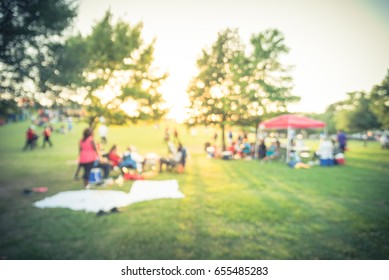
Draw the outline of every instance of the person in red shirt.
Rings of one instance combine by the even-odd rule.
[[[43,145],[42,147],[44,148],[46,144],[46,141],[50,146],[51,148],[52,146],[52,142],[50,141],[51,131],[50,127],[48,126],[46,126],[43,132],[44,139],[43,141]]]
[[[113,145],[108,154],[108,158],[114,167],[119,165],[122,160],[117,151],[117,146],[115,145]]]
[[[95,163],[99,158],[96,146],[94,140],[93,141],[92,129],[88,128],[86,129],[85,129],[83,133],[83,137],[79,145],[79,165],[84,168],[84,175],[83,173],[84,184],[85,188],[88,184],[89,178],[91,169],[92,169]]]
[[[33,129],[33,126],[30,126],[27,131],[26,134],[26,143],[23,149],[24,150],[26,150],[28,148],[32,149],[35,148],[36,142],[38,138],[38,136]]]

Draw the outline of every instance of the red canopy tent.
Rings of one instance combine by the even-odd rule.
[[[327,125],[324,122],[305,117],[304,116],[289,114],[285,114],[259,123],[259,127],[262,129],[280,129],[297,128],[301,129],[314,128],[323,128]]]
[[[288,133],[287,140],[288,138],[287,145],[287,161],[289,160],[290,144],[289,138],[290,130],[295,128],[299,129],[318,128],[323,128],[327,125],[324,122],[299,115],[285,114],[286,115],[281,115],[271,119],[259,123],[259,130],[266,129],[287,129]]]

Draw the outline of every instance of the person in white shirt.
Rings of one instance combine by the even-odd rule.
[[[100,125],[100,126],[98,130],[101,140],[101,142],[102,144],[106,144],[107,142],[108,127],[104,124]]]
[[[334,147],[333,142],[329,139],[324,138],[321,142],[320,141],[319,147],[315,154],[318,157],[321,159],[333,159]]]

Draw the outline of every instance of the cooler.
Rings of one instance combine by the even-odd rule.
[[[89,183],[93,184],[94,183],[98,183],[102,181],[102,172],[100,168],[93,168],[90,173],[89,178]]]
[[[320,159],[320,166],[333,166],[334,164],[334,160],[332,159]]]
[[[337,164],[340,165],[344,165],[345,163],[345,159],[343,158],[340,158],[336,159]]]

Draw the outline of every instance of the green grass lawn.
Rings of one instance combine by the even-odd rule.
[[[54,147],[29,151],[22,151],[27,123],[18,123],[0,127],[0,259],[101,259],[105,260],[128,259],[277,259],[389,259],[389,152],[381,150],[378,143],[370,143],[364,148],[360,142],[351,142],[346,157],[346,165],[338,167],[314,167],[308,170],[293,170],[280,161],[262,165],[257,161],[228,161],[208,159],[203,151],[203,143],[211,138],[201,129],[197,129],[197,136],[191,136],[185,128],[177,126],[182,140],[190,153],[185,174],[162,173],[153,180],[177,179],[181,190],[185,195],[185,199],[163,199],[133,204],[120,209],[120,213],[98,217],[93,213],[58,208],[54,209],[40,209],[33,206],[33,202],[62,191],[82,189],[82,182],[73,180],[78,143],[84,124],[76,124],[75,129],[70,135],[53,134]],[[108,144],[117,144],[123,148],[133,143],[141,153],[154,152],[164,155],[166,150],[163,140],[165,124],[158,128],[151,125],[131,127],[110,127]],[[44,185],[49,188],[48,193],[42,194],[23,195],[23,190]],[[103,188],[129,192],[132,182],[128,180],[122,187],[112,186]],[[312,147],[318,144],[311,142]]]

